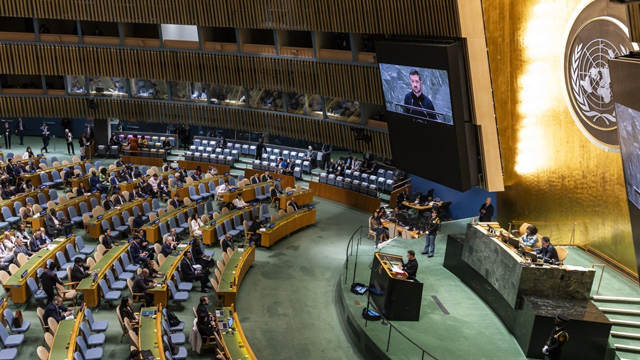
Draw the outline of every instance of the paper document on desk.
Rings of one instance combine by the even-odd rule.
[[[262,227],[258,230],[265,232],[263,231],[266,231],[266,228]]]
[[[567,269],[569,271],[587,271],[588,269],[581,266],[568,265],[564,265],[565,269]]]

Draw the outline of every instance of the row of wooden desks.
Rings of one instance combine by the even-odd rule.
[[[74,207],[77,213],[77,214],[81,214],[79,207],[80,203],[86,203],[90,209],[91,207],[90,202],[92,198],[96,198],[100,202],[100,193],[96,191],[96,192],[87,194],[77,197],[73,198],[65,203],[56,205],[53,209],[56,213],[61,210],[70,221],[70,217],[68,211],[69,207]],[[34,216],[27,219],[27,222],[30,222],[33,228],[37,229],[45,227],[45,221],[44,219],[46,214],[41,215],[36,213]],[[47,212],[51,210],[48,208]]]
[[[15,156],[13,161],[14,165],[22,164],[26,166],[31,162],[33,162],[34,166],[39,169],[40,159],[46,159],[46,156],[42,155],[38,155],[31,158],[25,159],[21,158],[23,157],[19,155],[17,160]],[[5,163],[0,164],[0,168],[4,169],[6,167],[8,163],[8,159],[7,159],[3,162]]]
[[[308,189],[304,189],[299,191],[292,191],[278,195],[280,205],[280,209],[287,210],[287,203],[293,199],[300,206],[309,204],[313,203],[313,199],[314,195],[312,191]]]
[[[247,211],[252,211],[252,209],[260,206],[256,203],[251,205],[244,208],[232,210],[227,213],[222,215],[216,219],[213,219],[208,223],[200,227],[200,231],[202,231],[203,237],[203,243],[207,245],[211,245],[216,243],[220,237],[225,234],[218,234],[215,228],[217,224],[218,225],[223,225],[224,221],[228,219],[232,221],[233,217],[237,215],[243,216],[243,213]],[[244,218],[241,219],[244,221]]]
[[[49,354],[49,360],[63,360],[74,359],[74,355],[77,346],[76,342],[76,338],[81,335],[80,332],[80,325],[84,320],[84,311],[83,313],[84,306],[81,306],[74,311],[74,319],[66,319],[59,322]]]
[[[147,293],[154,295],[154,304],[166,307],[168,304],[168,292],[169,290],[167,282],[173,279],[173,274],[178,268],[186,252],[191,250],[191,244],[179,244],[176,248],[165,260],[163,264],[159,267],[158,271],[161,275],[152,279],[158,283],[155,287],[147,290]]]
[[[327,184],[311,181],[309,184],[309,189],[313,191],[316,196],[348,205],[371,213],[381,207],[381,202],[380,198],[374,197],[369,195]]]
[[[228,165],[204,162],[195,161],[179,160],[178,163],[178,167],[182,169],[183,168],[187,170],[195,170],[199,165],[202,172],[205,173],[209,170],[209,165],[211,165],[218,170],[218,174],[225,174],[230,173],[230,166]]]
[[[28,287],[26,283],[28,278],[35,278],[37,275],[37,270],[41,268],[45,268],[48,260],[55,260],[55,254],[59,251],[66,252],[65,248],[67,244],[73,244],[75,247],[75,236],[71,234],[65,238],[59,238],[51,242],[48,247],[42,249],[35,254],[10,277],[3,285],[6,292],[10,295],[13,302],[17,304],[25,303],[28,298]]]
[[[5,206],[9,208],[13,212],[15,202],[20,202],[23,207],[27,205],[26,199],[30,197],[38,204],[37,198],[40,193],[44,194],[47,201],[51,200],[50,199],[49,194],[50,187],[40,187],[32,191],[23,193],[10,199],[0,201],[0,209]],[[21,214],[13,214],[19,217]]]
[[[155,359],[165,360],[164,347],[162,336],[162,313],[160,307],[142,307],[140,313],[140,323],[138,338],[139,342],[138,346],[141,351],[147,350],[150,351]]]
[[[225,355],[227,359],[250,359],[255,360],[257,359],[251,348],[241,327],[237,313],[233,311],[233,307],[223,307],[223,316],[218,316],[218,322],[229,322],[229,319],[233,318],[232,328],[236,331],[221,330],[221,337],[222,345],[225,351]]]
[[[152,197],[147,196],[147,197],[135,200],[110,210],[99,216],[91,218],[88,222],[85,223],[85,227],[87,228],[87,232],[91,238],[97,239],[103,232],[102,226],[101,224],[103,220],[109,221],[110,226],[113,226],[111,219],[115,216],[121,216],[123,212],[131,210],[130,215],[133,216],[133,212],[132,208],[138,206],[141,212],[143,213],[142,204],[146,202],[151,204]]]
[[[141,228],[145,231],[146,240],[152,243],[162,242],[162,236],[160,232],[160,223],[168,223],[170,218],[177,217],[177,215],[181,213],[185,213],[185,220],[190,221],[186,214],[189,208],[196,208],[200,202],[193,202],[189,205],[184,205],[179,208],[173,210],[169,212],[165,212],[165,214],[154,221],[146,224]],[[178,224],[177,219],[176,220],[176,224]]]
[[[217,186],[220,179],[228,180],[229,175],[219,175],[211,178],[204,178],[200,180],[189,183],[185,183],[178,187],[170,187],[169,190],[171,194],[171,198],[173,198],[175,194],[178,194],[180,199],[184,199],[185,197],[189,197],[189,187],[194,186],[196,194],[199,194],[199,185],[202,184],[208,185],[212,180]]]
[[[227,262],[221,275],[221,278],[217,294],[222,297],[224,306],[230,306],[235,303],[238,289],[246,273],[255,260],[255,246],[250,246],[245,249],[240,248],[233,252],[233,253]]]
[[[300,229],[315,223],[316,219],[316,212],[315,207],[311,206],[283,216],[268,224],[263,228],[258,231],[261,235],[261,246],[269,247],[279,240]]]
[[[77,165],[79,165],[83,174],[85,171],[85,167],[84,169],[85,164],[90,161],[86,160],[80,162],[68,164],[69,165],[62,165],[55,167],[50,167],[44,170],[39,170],[35,172],[29,173],[24,173],[19,176],[25,180],[31,179],[31,181],[34,186],[38,186],[42,184],[40,176],[41,173],[47,173],[48,177],[54,169],[60,172],[64,169],[68,167],[71,171]]]
[[[98,284],[100,280],[104,279],[106,275],[106,271],[112,268],[115,261],[119,260],[122,253],[126,252],[131,244],[128,242],[114,247],[106,252],[102,258],[95,264],[91,270],[96,273],[95,276],[89,276],[81,281],[76,288],[76,290],[83,293],[85,304],[90,307],[94,307],[98,306],[101,298],[99,285]]]
[[[274,186],[274,181],[268,181],[255,184],[251,184],[244,187],[239,187],[232,191],[225,192],[221,194],[222,200],[225,202],[231,202],[237,198],[238,194],[242,194],[242,199],[246,202],[252,201],[256,199],[255,189],[258,187],[262,188],[262,195],[270,195],[265,193],[264,188],[265,185]]]
[[[128,181],[119,183],[119,186],[122,192],[127,191],[127,192],[131,192],[139,183],[142,178],[145,182],[149,180],[152,176],[153,175],[146,175],[146,176]],[[167,177],[172,174],[174,173],[170,171],[169,172],[165,172],[158,174],[159,178]]]

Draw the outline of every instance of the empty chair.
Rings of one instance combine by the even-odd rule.
[[[161,224],[160,222],[159,228],[161,237],[164,238],[164,236],[168,233],[167,226],[166,222],[162,222]]]
[[[269,196],[267,195],[263,195],[262,192],[262,188],[261,186],[257,186],[254,188],[255,194],[255,196],[258,201],[263,201],[269,198]]]
[[[327,174],[325,173],[321,173],[319,177],[319,182],[322,183],[326,184],[327,182]]]
[[[25,320],[23,320],[22,325],[19,327],[15,327],[14,324],[14,316],[13,312],[9,309],[5,309],[3,313],[5,318],[6,323],[8,324],[12,333],[16,334],[20,334],[24,333],[29,330],[30,326],[30,322]]]
[[[172,300],[177,304],[181,306],[181,303],[187,301],[189,296],[188,292],[184,291],[178,291],[176,287],[174,282],[172,280],[168,280],[167,282],[170,292]]]
[[[310,171],[310,162],[308,161],[303,161],[302,164],[302,171],[305,172],[309,173]]]
[[[385,174],[385,179],[388,180],[393,180],[393,171],[391,170],[387,170]]]
[[[76,336],[76,342],[84,360],[98,360],[102,358],[103,354],[103,348],[88,348],[82,336]]]
[[[51,174],[54,185],[58,186],[63,184],[63,180],[61,179],[60,174],[58,171],[59,170],[53,170]]]
[[[344,177],[340,176],[338,176],[337,178],[336,176],[336,181],[335,185],[339,187],[344,187]]]
[[[216,227],[216,232],[218,239],[218,240],[222,240],[225,236],[224,229],[223,231],[223,227],[221,224],[217,224]]]
[[[160,203],[158,198],[154,198],[152,201],[152,210],[154,211],[158,211],[156,210],[160,209]]]
[[[48,297],[44,290],[40,289],[37,284],[34,278],[30,277],[28,278],[27,279],[27,286],[28,286],[31,293],[31,295],[34,299],[38,301],[41,300],[46,300]]]
[[[112,229],[108,221],[106,220],[102,220],[101,224],[102,226],[102,231],[105,232],[109,229],[111,230],[111,235],[114,237],[119,237],[120,233],[120,232],[114,229]]]
[[[0,323],[0,340],[4,346],[4,347],[9,348],[14,348],[20,346],[24,341],[24,334],[16,334],[10,335],[4,325]]]
[[[183,232],[184,234],[185,229],[184,227],[180,227],[177,223],[175,217],[171,217],[170,219],[169,217],[169,227],[170,225],[171,229],[175,229],[177,236],[180,236]]]
[[[50,189],[49,192],[50,201],[53,201],[56,205],[59,204],[59,200],[57,191],[54,189]]]
[[[177,216],[179,226],[188,230],[189,228],[189,224],[186,220],[184,212],[180,212]]]
[[[178,349],[177,354],[173,354],[169,351],[165,351],[165,354],[166,360],[183,360],[187,359],[188,353],[186,348],[184,347],[178,347]],[[168,337],[164,334],[163,339],[163,340],[165,344],[165,348],[169,348],[169,342]]]
[[[213,193],[207,192],[206,187],[207,186],[203,183],[200,183],[198,187],[199,187],[199,195],[202,197],[206,198],[211,196],[212,194]]]
[[[242,222],[243,220],[239,214],[238,214],[233,217],[233,219],[234,225],[236,230],[238,230],[242,232],[244,229],[243,223]]]
[[[1,210],[4,221],[9,223],[10,225],[14,225],[20,222],[21,220],[19,216],[14,216],[12,215],[10,210],[7,206],[3,206]]]
[[[14,360],[17,356],[17,349],[15,348],[10,348],[6,349],[1,349],[0,352],[0,360]],[[46,357],[43,359],[48,359],[48,353],[44,347],[40,346],[39,346],[37,351],[38,355],[42,360],[41,353],[44,357],[46,352]],[[44,350],[44,353],[41,351]]]
[[[42,209],[46,209],[48,208],[47,201],[46,197],[44,193],[40,193],[37,195],[38,203],[42,208]]]
[[[92,347],[101,346],[105,343],[106,339],[106,335],[103,333],[96,334],[92,334],[88,326],[85,322],[81,322],[79,326],[84,336],[89,347]]]
[[[82,216],[86,214],[90,217],[92,217],[93,216],[91,211],[89,211],[89,209],[86,203],[84,202],[80,202],[79,204],[80,212],[80,216]]]
[[[261,215],[264,220],[266,220],[270,219],[270,216],[268,204],[262,204],[260,208]]]
[[[336,176],[334,174],[330,174],[327,179],[327,184],[330,185],[335,186],[336,184],[335,180]]]
[[[144,215],[148,217],[151,214],[155,212],[151,209],[151,207],[148,202],[145,202],[142,204],[143,208]]]
[[[78,215],[74,206],[69,206],[68,208],[68,212],[70,221],[74,223],[77,227],[78,226],[82,225],[83,221],[82,218],[83,217]]]
[[[126,281],[120,280],[116,280],[116,279],[111,270],[112,269],[108,269],[105,273],[106,273],[107,279],[109,282],[110,288],[116,290],[120,291],[125,290],[127,286]]]
[[[163,318],[162,321],[162,327],[164,331],[165,334],[169,336],[172,343],[176,345],[184,345],[186,342],[186,338],[185,334],[181,332],[171,331],[168,324],[167,320]]]
[[[75,261],[76,258],[80,258],[83,260],[87,259],[86,258],[86,255],[76,253],[75,249],[73,245],[74,244],[67,244],[66,247],[67,253],[71,261]]]
[[[123,263],[125,270],[125,271],[129,272],[136,273],[138,269],[140,266],[136,264],[131,264],[128,256],[127,252],[125,252],[121,254],[122,265]]]
[[[176,283],[177,287],[179,291],[184,291],[191,292],[193,288],[193,284],[189,282],[182,282],[177,271],[174,271],[174,279]]]
[[[224,222],[224,226],[226,233],[228,233],[233,237],[239,234],[240,234],[241,231],[240,230],[236,230],[231,223],[231,221],[230,219],[226,219]]]
[[[96,321],[94,319],[92,313],[90,309],[86,308],[84,311],[85,317],[89,326],[90,330],[95,333],[100,333],[105,332],[108,328],[108,323],[106,320]]]
[[[121,263],[115,260],[114,265],[115,276],[120,280],[126,281],[127,279],[131,279],[133,278],[135,274],[131,272],[125,272],[123,269]]]
[[[121,291],[111,290],[109,288],[106,281],[102,278],[99,282],[99,286],[102,292],[102,299],[106,302],[111,306],[113,305],[113,301],[116,301],[120,299],[121,295]]]
[[[40,173],[41,184],[48,187],[53,186],[54,186],[54,182],[50,181],[48,174],[45,172],[41,172],[43,173]]]
[[[118,215],[116,215],[112,217],[113,227],[114,228],[116,233],[123,234],[125,234],[129,229],[128,225],[123,225]],[[112,233],[113,236],[118,236]]]
[[[69,266],[74,266],[74,263],[67,260],[67,259],[62,251],[58,251],[56,254],[56,258],[60,267],[65,269]]]
[[[96,198],[92,198],[91,197],[90,202],[92,209],[94,209],[98,207],[99,205],[98,199]]]

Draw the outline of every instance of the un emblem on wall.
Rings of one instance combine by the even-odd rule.
[[[628,35],[628,28],[620,19],[609,15],[615,15],[617,11],[608,11],[606,16],[599,16],[602,11],[602,1],[594,1],[583,9],[578,15],[568,36],[564,62],[566,90],[573,113],[574,119],[582,132],[591,142],[608,151],[619,151],[619,141],[618,137],[614,95],[611,88],[608,60],[617,57],[628,54],[633,47]],[[621,19],[626,22],[624,7],[614,3],[614,10],[622,10]]]

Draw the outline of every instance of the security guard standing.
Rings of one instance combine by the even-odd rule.
[[[558,314],[555,319],[555,325],[550,335],[550,336],[542,350],[545,355],[545,360],[556,360],[560,359],[561,355],[561,347],[569,340],[569,336],[564,327],[564,324],[569,320],[565,315]]]

